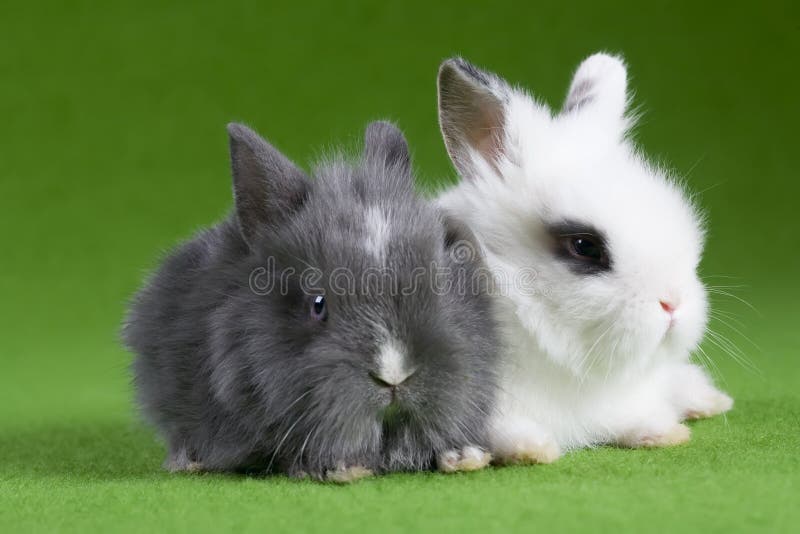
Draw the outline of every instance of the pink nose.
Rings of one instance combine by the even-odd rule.
[[[664,300],[660,300],[659,302],[663,310],[669,314],[673,314],[675,310],[675,305],[670,302]]]

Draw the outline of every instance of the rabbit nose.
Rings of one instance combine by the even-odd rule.
[[[370,370],[369,375],[375,383],[382,387],[386,387],[395,389],[409,379],[417,371],[415,369],[401,373],[393,373],[389,375],[386,375],[371,371]]]
[[[676,311],[677,305],[672,302],[673,301],[663,300],[663,299],[659,301],[660,304],[662,309],[666,312],[671,315]]]

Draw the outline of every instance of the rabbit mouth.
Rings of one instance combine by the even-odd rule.
[[[386,424],[396,423],[397,422],[404,417],[404,411],[397,402],[393,399],[380,413],[381,420]]]
[[[409,426],[413,418],[411,413],[400,403],[396,401],[392,401],[379,411],[379,420],[382,426],[384,436],[392,434],[401,428]]]

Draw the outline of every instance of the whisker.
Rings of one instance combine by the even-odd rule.
[[[269,463],[266,470],[268,472],[270,472],[274,461],[283,444],[288,437],[291,432],[304,417],[305,416],[301,416],[292,424],[281,439],[272,455]]]
[[[707,284],[706,289],[743,289],[748,288],[751,286],[744,284],[740,284],[738,285],[708,285]]]
[[[281,414],[275,417],[276,420],[280,420],[289,413],[292,407],[293,407],[299,402],[313,391],[313,389],[309,389],[304,393],[299,396],[282,411]]]
[[[761,376],[763,376],[763,374],[757,366],[747,358],[745,354],[734,344],[729,340],[720,334],[709,329],[707,340],[721,350],[744,368]]]
[[[745,325],[741,320],[739,315],[734,314],[734,313],[718,309],[714,310],[712,309],[709,313],[710,316],[715,317],[718,315],[733,321],[740,325],[740,326],[744,327]]]
[[[615,325],[612,322],[603,332],[597,339],[594,343],[590,348],[586,355],[581,359],[580,366],[583,366],[584,364],[602,339],[611,329]],[[583,383],[587,379],[590,372],[595,363],[598,356],[596,356],[591,362],[581,377],[580,382]]]
[[[618,338],[615,342],[610,352],[610,356],[609,361],[607,364],[607,368],[606,373],[604,379],[604,385],[606,385],[608,381],[609,375],[612,368],[615,357],[616,350],[622,338]]]
[[[698,346],[696,355],[701,358],[702,366],[705,367],[708,372],[712,374],[713,378],[722,382],[727,388],[727,382],[722,372],[716,363],[705,351],[702,346]]]
[[[763,352],[760,346],[757,344],[740,330],[734,326],[724,318],[720,316],[716,316],[712,314],[711,316],[715,319],[719,321],[739,335],[752,345],[755,348],[760,352]]]
[[[749,308],[760,316],[762,315],[754,306],[744,299],[734,294],[724,290],[711,288],[707,288],[709,293],[723,295],[734,299],[740,302]]]
[[[312,435],[315,434],[322,424],[318,423],[309,431],[306,437],[297,455],[296,454],[295,464],[301,464],[302,466],[304,452],[309,441]]]

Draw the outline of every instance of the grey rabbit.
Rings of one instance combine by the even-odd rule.
[[[445,471],[478,469],[488,464],[487,415],[492,409],[496,390],[497,342],[487,284],[477,282],[482,266],[472,234],[415,193],[408,146],[402,133],[390,123],[376,122],[367,126],[363,156],[354,164],[340,155],[318,165],[312,179],[247,126],[229,124],[235,210],[222,222],[197,234],[171,252],[134,298],[123,328],[124,343],[135,353],[133,368],[135,391],[144,414],[165,439],[169,451],[165,466],[174,472],[195,470],[276,473],[340,482],[389,471],[439,469]],[[391,291],[370,273],[391,274]],[[466,244],[469,254],[456,250]]]

